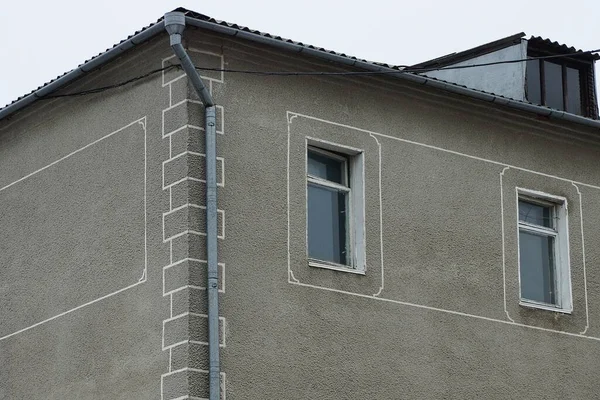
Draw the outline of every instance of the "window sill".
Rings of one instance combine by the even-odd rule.
[[[308,263],[310,267],[326,269],[343,272],[355,274],[360,275],[366,275],[365,270],[359,270],[355,269],[339,264],[332,264],[321,261],[313,260],[309,260]]]
[[[521,300],[519,303],[520,306],[527,308],[537,309],[559,313],[566,314],[570,314],[572,313],[572,309],[564,309],[550,305],[543,304],[525,301]]]

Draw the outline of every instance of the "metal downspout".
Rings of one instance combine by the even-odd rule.
[[[181,36],[185,27],[185,15],[181,12],[171,12],[164,15],[165,28],[170,36],[170,44],[174,52],[179,59],[184,70],[205,107],[205,136],[206,158],[206,225],[208,276],[207,288],[208,304],[208,332],[209,354],[209,374],[210,400],[220,400],[220,379],[218,293],[218,276],[217,243],[218,236],[217,225],[217,194],[216,161],[216,110],[211,94],[203,83],[190,58],[181,42]]]

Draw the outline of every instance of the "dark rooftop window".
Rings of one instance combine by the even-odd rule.
[[[596,112],[597,108],[594,93],[590,92],[590,87],[593,87],[593,61],[574,56],[539,60],[529,60],[526,65],[526,99],[532,103],[546,106],[550,108],[592,118],[597,118]],[[532,49],[531,40],[528,52],[528,57],[537,57],[558,54],[550,49],[537,46]]]
[[[588,101],[586,91],[581,89],[588,86],[581,81],[587,76],[586,68],[582,66],[571,65],[557,61],[535,60],[531,60],[527,62],[526,71],[527,75],[526,80],[526,88],[527,100],[536,104],[544,105],[557,110],[563,110],[575,114],[587,116],[583,112]]]
[[[567,88],[565,104],[567,111],[577,114],[582,114],[581,102],[580,100],[581,86],[580,82],[581,78],[579,70],[574,68],[566,67],[566,90]]]
[[[526,71],[527,74],[526,79],[527,87],[526,85],[527,98],[531,103],[542,104],[542,99],[540,79],[540,64],[539,60],[527,60]]]

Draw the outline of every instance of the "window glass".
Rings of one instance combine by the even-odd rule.
[[[539,205],[523,201],[519,201],[518,208],[519,206],[519,220],[523,222],[550,228],[554,227],[553,226],[552,215],[552,207]]]
[[[526,78],[527,100],[530,102],[537,104],[542,104],[541,90],[540,81],[540,77],[539,60],[528,60],[526,67]]]
[[[562,65],[557,64],[546,61],[544,61],[544,77],[545,99],[545,105],[551,108],[559,110],[564,110],[563,97]]]
[[[580,81],[579,70],[572,68],[567,67],[566,70],[567,88],[566,111],[576,114],[581,115],[581,104]]]
[[[554,270],[554,237],[541,235],[521,230],[519,234],[520,266],[521,295],[524,299],[551,304],[556,304],[556,300]]]
[[[346,233],[347,193],[335,189],[319,185],[308,183],[308,252],[310,258],[342,264],[347,264]]]
[[[308,174],[312,176],[331,181],[336,183],[343,184],[343,170],[344,162],[324,155],[314,151],[308,151]]]

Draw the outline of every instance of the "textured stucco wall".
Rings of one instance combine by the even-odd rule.
[[[599,387],[593,373],[600,365],[600,294],[596,285],[599,251],[593,244],[599,234],[598,141],[590,130],[556,124],[455,96],[373,78],[335,78],[252,76],[229,73],[222,88],[227,130],[219,149],[228,161],[222,199],[227,213],[227,237],[221,249],[227,268],[227,287],[221,310],[227,319],[227,343],[222,353],[229,399],[264,398],[306,399],[475,398],[594,398]],[[365,151],[367,272],[365,276],[312,268],[306,264],[305,149],[307,136],[357,148]],[[515,186],[545,191],[568,198],[574,310],[571,316],[531,310],[518,306]],[[197,34],[189,42],[196,48],[213,42],[222,46],[226,67],[233,69],[276,70],[325,70],[333,67],[292,56],[283,56],[269,49]],[[586,278],[584,272],[581,211],[584,217]]]
[[[162,110],[169,108],[172,98],[186,98],[187,86],[163,87],[161,73],[131,85],[95,95],[42,101],[0,122],[0,250],[0,399],[155,399],[161,396],[161,375],[169,371],[169,352],[162,351],[163,321],[169,317],[169,300],[163,297],[163,267],[169,264],[169,248],[163,241],[163,213],[169,208],[169,197],[163,189],[163,161],[169,159],[169,145],[161,134],[164,125]],[[172,54],[164,37],[128,52],[128,57],[119,59],[64,89],[64,94],[121,82],[162,66],[162,60]],[[189,118],[185,115],[165,117],[166,124]],[[176,203],[184,195],[175,193],[171,200]]]
[[[219,244],[223,389],[227,399],[594,398],[599,390],[594,371],[600,367],[600,293],[598,285],[600,198],[597,132],[571,125],[562,125],[456,96],[381,78],[278,77],[205,72],[204,77],[218,104]],[[0,249],[0,399],[164,399],[206,397],[206,328],[203,173],[202,108],[180,71],[171,71],[125,88],[98,95],[38,104],[0,124],[0,200],[3,204]],[[304,157],[307,136],[365,150],[366,272],[364,276],[308,267],[306,258]],[[518,307],[515,191],[518,185],[568,198],[574,312],[569,316]],[[198,66],[262,70],[334,70],[333,66],[191,29],[185,32],[190,53]],[[67,91],[115,83],[173,62],[165,37],[138,48]]]
[[[453,69],[427,72],[422,75],[424,75],[476,89],[519,100],[525,100],[525,85],[526,63],[523,62],[519,63],[511,63],[461,69]],[[525,59],[527,55],[527,41],[522,41],[521,43],[458,63],[451,66],[461,66],[481,64],[503,61],[507,61]]]

